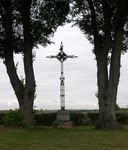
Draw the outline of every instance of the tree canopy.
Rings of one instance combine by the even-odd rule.
[[[114,40],[113,35],[114,37],[114,30],[116,21],[117,7],[118,6],[120,5],[121,8],[120,2],[121,4],[120,0],[93,0],[95,1],[89,0],[74,0],[73,3],[71,11],[71,15],[73,16],[72,22],[73,21],[75,26],[76,24],[86,36],[89,41],[93,44],[95,44],[94,43],[95,34],[97,38],[98,39],[96,40],[103,44],[99,44],[103,46],[105,45],[105,40],[106,34],[109,34],[109,38],[110,38],[112,42]],[[128,42],[128,36],[127,38],[128,30],[128,23],[126,22],[124,27],[125,35],[124,33],[123,45],[122,49],[124,52],[127,51],[128,47],[127,48]],[[112,46],[112,44],[111,44],[109,49],[110,51],[108,52],[111,52]],[[125,13],[127,8],[124,8],[124,5],[123,8],[124,13]],[[91,12],[92,10],[93,14]]]
[[[66,22],[67,16],[69,12],[69,1],[67,0],[62,1],[54,0],[42,0],[44,1],[38,0],[33,0],[31,6],[31,11],[30,9],[31,15],[30,13],[31,23],[31,28],[32,40],[33,46],[38,46],[38,44],[40,44],[44,46],[51,43],[51,38],[56,30],[58,26],[62,25]],[[11,5],[10,3],[12,10],[12,18],[13,36],[12,40],[14,52],[19,53],[19,52],[23,52],[23,42],[24,38],[23,35],[23,26],[21,18],[20,9],[20,5],[19,1],[21,0],[12,0]],[[6,19],[4,15],[5,13],[4,8],[6,4],[9,5],[9,1],[5,3],[5,0],[1,0],[0,5],[0,56],[3,57],[4,46],[5,32],[3,25],[3,19]]]

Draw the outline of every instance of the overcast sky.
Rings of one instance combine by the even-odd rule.
[[[63,43],[65,52],[70,55],[77,55],[79,58],[71,59],[67,59],[64,63],[65,85],[65,90],[66,109],[98,109],[98,102],[95,96],[96,91],[97,93],[96,69],[96,63],[94,54],[92,52],[93,47],[87,40],[83,34],[77,27],[73,27],[69,24],[63,27],[59,27],[52,40],[55,44],[50,45],[45,48],[40,46],[36,51],[36,58],[34,62],[34,66],[37,89],[36,91],[37,95],[34,106],[39,109],[60,109],[60,98],[59,94],[60,88],[60,62],[56,59],[49,59],[45,57],[51,55],[56,55],[59,51],[61,40]],[[6,71],[5,67],[2,63],[2,60],[0,60],[0,109],[13,109],[18,108],[18,104],[16,98],[9,81]],[[122,55],[122,60],[121,75],[118,95],[117,100],[118,104],[122,107],[128,107],[128,54]],[[17,55],[15,61],[16,63],[19,62],[18,69],[19,76],[24,76],[23,73],[22,56]]]

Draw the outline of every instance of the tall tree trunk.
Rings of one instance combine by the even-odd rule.
[[[20,106],[24,116],[24,121],[27,126],[33,126],[34,123],[33,118],[33,106],[35,94],[35,80],[33,66],[32,46],[31,26],[30,19],[30,12],[31,4],[32,0],[27,0],[29,1],[24,0],[20,0],[21,12],[22,21],[23,25],[24,35],[24,61],[25,79],[25,86],[24,101],[21,106]]]
[[[97,60],[97,79],[98,83],[97,81],[98,87],[98,93],[97,97],[98,95],[99,107],[99,120],[97,121],[96,128],[104,128],[105,126],[105,121],[104,121],[106,117],[106,114],[105,110],[106,104],[107,95],[106,90],[108,86],[108,71],[107,64],[107,60],[103,54],[101,57],[101,54]]]
[[[101,56],[97,62],[97,67],[98,71],[97,73],[98,87],[98,91],[99,109],[99,119],[96,125],[96,128],[117,128],[119,127],[117,122],[116,119],[115,112],[116,100],[117,90],[119,78],[119,74],[120,66],[117,66],[116,71],[117,72],[119,72],[115,75],[114,76],[115,72],[113,73],[109,76],[109,81],[108,78],[107,62],[106,58],[102,57]],[[115,65],[117,65],[116,63],[118,62],[119,65],[120,59],[120,55],[122,54],[119,54],[117,59],[117,56],[116,56],[113,58],[117,60],[116,61]],[[114,69],[113,71],[115,71],[115,67],[113,65]],[[110,82],[110,78],[113,78],[111,81]],[[114,84],[113,86],[113,82],[117,84]],[[112,77],[111,76],[112,74]]]
[[[99,109],[99,120],[97,121],[96,128],[106,128],[106,121],[107,115],[106,108],[110,106],[107,105],[107,97],[108,79],[108,69],[107,65],[108,65],[107,59],[111,43],[111,15],[109,11],[109,7],[105,0],[102,0],[103,6],[104,21],[105,27],[104,26],[105,37],[102,42],[101,39],[101,38],[98,32],[97,22],[95,9],[94,4],[92,0],[87,0],[91,11],[92,25],[93,29],[94,41],[94,47],[97,63],[97,77],[98,93]]]
[[[114,40],[113,45],[111,59],[110,66],[110,70],[109,75],[108,84],[105,91],[104,96],[106,96],[102,99],[101,100],[99,96],[99,101],[104,101],[102,102],[101,103],[101,107],[99,103],[99,110],[100,114],[99,119],[100,120],[98,125],[100,125],[96,127],[105,128],[118,128],[119,126],[119,124],[117,123],[115,111],[116,107],[116,103],[118,86],[120,74],[120,62],[122,46],[123,32],[123,28],[125,21],[125,16],[126,12],[122,10],[124,8],[123,5],[125,6],[123,0],[123,4],[121,0],[119,6],[122,4],[122,5],[123,6],[118,8],[117,13],[115,24],[114,36]],[[98,87],[101,88],[99,87],[103,88],[102,87],[99,83]],[[98,75],[101,76],[100,78],[102,78],[102,76],[103,75]],[[98,80],[102,81],[101,79]],[[101,84],[103,84],[102,82]],[[103,104],[103,107],[102,105]]]
[[[114,114],[116,113],[112,111],[114,110],[107,111],[111,106],[110,107],[111,103],[112,102],[108,102],[108,91],[107,93],[108,87],[108,74],[109,76],[108,67],[109,62],[108,57],[109,51],[112,43],[111,34],[111,11],[107,1],[106,0],[102,0],[103,9],[104,23],[104,29],[105,35],[102,45],[103,43],[103,45],[102,49],[98,50],[100,51],[100,54],[97,53],[97,75],[98,87],[98,91],[99,109],[99,120],[97,121],[96,128],[108,128],[108,122],[105,120],[108,120],[108,113],[110,113]],[[111,120],[109,123],[111,124]]]
[[[106,126],[109,128],[115,128],[119,126],[116,120],[116,116],[115,112],[116,106],[117,93],[119,80],[120,76],[120,67],[121,63],[120,65],[121,55],[122,46],[123,32],[124,34],[123,28],[124,24],[124,20],[120,21],[118,20],[116,24],[115,30],[114,41],[113,47],[112,54],[111,58],[110,71],[107,94],[107,102],[108,108],[106,108],[107,117],[106,118]]]

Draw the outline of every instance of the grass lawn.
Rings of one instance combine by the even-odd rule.
[[[95,130],[91,127],[78,127],[71,129],[59,129],[55,128],[45,127],[34,129],[25,129],[5,128],[1,127],[0,130],[0,150],[128,150],[128,128],[123,129],[119,130],[112,130],[114,131],[109,130],[105,130],[99,131],[100,130]]]

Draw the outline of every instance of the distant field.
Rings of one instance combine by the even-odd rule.
[[[128,150],[128,128],[122,129],[117,131],[117,130],[112,131],[108,130],[107,131],[105,130],[101,131],[95,130],[91,127],[79,127],[72,129],[60,129],[48,127],[44,127],[35,129],[25,129],[5,128],[1,127],[0,130],[0,150]]]

